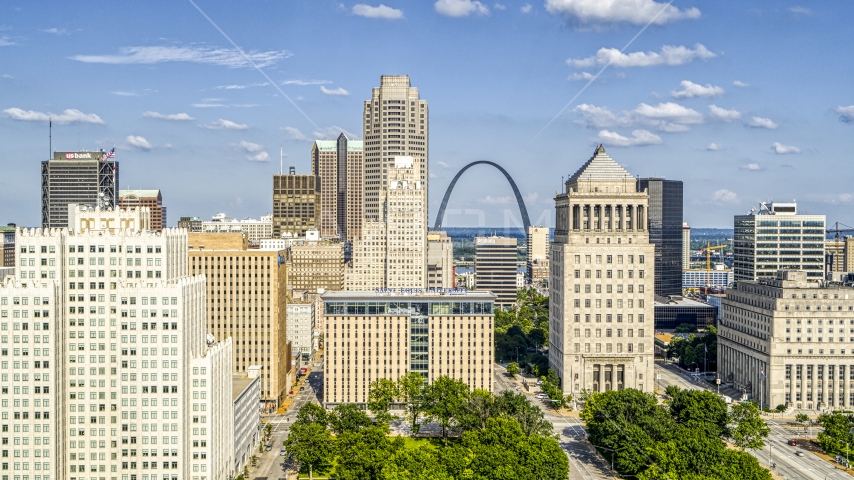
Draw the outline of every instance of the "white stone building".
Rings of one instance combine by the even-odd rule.
[[[261,384],[260,377],[256,376],[251,377],[245,374],[234,374],[232,382],[234,445],[234,472],[240,472],[249,463],[260,441],[261,433],[261,419],[258,406],[261,398]]]
[[[646,214],[649,196],[646,191],[638,191],[634,177],[607,155],[601,144],[589,160],[566,182],[565,191],[556,197],[556,227],[550,255],[550,305],[549,364],[561,377],[563,392],[576,395],[583,390],[602,391],[631,388],[653,392],[654,270],[654,246],[649,243]]]
[[[206,344],[205,277],[188,277],[186,230],[164,229],[162,233],[121,231],[112,235],[108,230],[22,229],[18,230],[16,257],[18,283],[24,288],[55,288],[57,313],[54,372],[58,383],[51,400],[56,406],[58,423],[55,456],[50,459],[52,477],[76,480],[96,478],[181,479],[205,480],[221,477],[233,467],[231,436],[233,424],[222,419],[232,412],[225,389],[231,386],[231,342]]]
[[[315,315],[313,303],[288,303],[286,309],[286,319],[287,317],[286,329],[287,341],[292,343],[292,355],[312,355],[314,351],[313,345],[314,321]]]
[[[202,222],[202,232],[209,233],[214,233],[243,232],[247,234],[247,239],[251,242],[259,242],[263,239],[269,239],[273,238],[273,229],[272,214],[263,216],[259,220],[249,218],[241,220],[235,219],[227,216],[223,213],[219,213],[213,216],[211,221],[206,221]]]

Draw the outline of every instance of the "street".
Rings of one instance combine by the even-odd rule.
[[[312,370],[309,374],[303,391],[296,393],[295,400],[289,411],[282,415],[263,415],[262,419],[273,425],[272,436],[272,451],[264,451],[258,458],[258,465],[254,468],[250,468],[250,474],[249,478],[253,479],[265,477],[270,480],[283,479],[287,478],[287,472],[284,464],[286,457],[281,455],[282,445],[288,434],[289,428],[295,421],[297,412],[305,404],[311,402],[322,404],[322,372],[323,366],[322,362],[311,363]]]
[[[771,429],[771,433],[766,441],[766,447],[760,451],[747,451],[752,455],[765,467],[769,467],[769,454],[771,462],[776,464],[774,471],[787,480],[805,479],[813,480],[836,479],[850,479],[851,477],[835,465],[828,462],[799,446],[791,446],[787,444],[788,439],[797,438],[797,430],[781,426],[795,419],[770,419],[766,415],[765,420]],[[697,382],[671,365],[663,366],[657,362],[655,368],[656,376],[659,388],[663,389],[670,385],[676,385],[682,388],[697,390],[705,389],[714,391],[714,387],[703,381]],[[796,456],[795,452],[800,450],[805,454],[801,457]],[[817,432],[813,428],[813,435]]]

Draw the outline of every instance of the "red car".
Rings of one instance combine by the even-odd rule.
[[[797,440],[793,439],[790,439],[788,442],[789,445],[792,446],[797,446],[798,444]]]

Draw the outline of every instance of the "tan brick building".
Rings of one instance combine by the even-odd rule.
[[[190,275],[207,275],[207,330],[218,340],[233,338],[233,368],[235,373],[246,373],[251,365],[261,365],[261,397],[263,401],[278,405],[284,398],[291,381],[291,351],[286,339],[286,299],[287,269],[278,252],[249,249],[246,235],[242,233],[188,233]]]
[[[288,289],[295,291],[316,291],[319,287],[331,291],[339,291],[344,289],[344,244],[337,241],[312,241],[299,239],[292,242],[291,246],[284,252],[286,262],[288,269]]]
[[[144,207],[148,207],[150,212],[150,228],[154,231],[161,232],[167,225],[167,210],[163,203],[162,195],[160,190],[120,190],[118,206],[123,209]]]
[[[272,238],[281,238],[283,233],[289,233],[294,237],[305,236],[308,229],[320,229],[320,209],[321,201],[320,184],[316,175],[296,175],[293,166],[288,175],[273,175],[273,184]]]
[[[350,139],[342,132],[336,140],[318,140],[313,143],[311,155],[312,173],[320,178],[321,204],[320,234],[322,238],[338,238],[342,241],[351,241],[361,236],[363,196],[363,141]]]
[[[394,381],[411,371],[422,374],[429,383],[442,375],[465,381],[471,389],[492,391],[493,365],[493,311],[495,296],[487,291],[449,294],[424,293],[326,292],[323,296],[325,323],[324,404],[328,407],[343,403],[365,404],[371,382],[383,378]]]

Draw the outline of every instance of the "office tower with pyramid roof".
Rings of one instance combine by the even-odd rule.
[[[560,375],[563,393],[577,395],[583,390],[602,391],[632,388],[647,392],[653,392],[653,354],[654,246],[650,244],[647,226],[648,192],[638,191],[636,179],[610,157],[601,144],[589,160],[565,182],[564,191],[556,196],[556,225],[553,242],[550,247],[550,319],[549,364]]]

